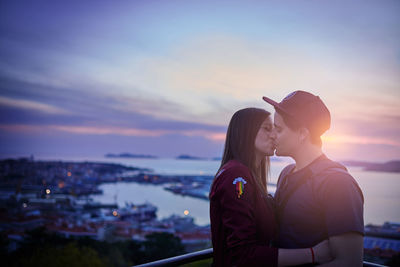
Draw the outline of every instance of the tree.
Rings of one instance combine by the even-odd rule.
[[[146,241],[143,242],[144,251],[145,255],[147,261],[152,261],[180,255],[185,253],[184,247],[181,242],[180,238],[173,235],[169,233],[153,233],[146,236]]]
[[[19,261],[21,266],[32,267],[50,267],[54,266],[63,267],[71,267],[69,266],[82,267],[90,266],[97,267],[103,267],[107,266],[101,261],[96,251],[90,248],[86,247],[79,249],[76,245],[76,243],[70,243],[65,246],[60,248],[50,247],[38,248],[32,256],[27,258],[23,258]]]

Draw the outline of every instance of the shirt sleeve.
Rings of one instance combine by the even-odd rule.
[[[269,247],[269,244],[262,244],[257,238],[257,227],[255,217],[257,214],[255,199],[256,190],[255,185],[250,177],[244,173],[239,173],[235,172],[235,176],[227,172],[223,174],[224,181],[221,185],[219,192],[221,208],[222,212],[221,216],[223,225],[227,230],[227,247],[233,263],[238,266],[258,266],[262,265],[277,266],[278,256],[278,248]],[[244,184],[243,192],[239,197],[238,192],[234,183],[235,179],[241,177],[248,183]]]
[[[325,222],[327,229],[328,236],[333,236],[343,234],[349,232],[357,232],[364,235],[363,208],[363,197],[362,192],[355,180],[349,174],[341,173],[335,173],[329,175],[326,180],[320,193],[322,199],[323,207],[322,207],[325,214]]]

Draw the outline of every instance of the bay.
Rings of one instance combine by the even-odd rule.
[[[198,199],[177,195],[165,190],[160,186],[131,183],[116,183],[114,184],[104,184],[100,186],[104,193],[103,195],[92,196],[94,200],[104,203],[112,203],[117,202],[120,206],[124,206],[126,202],[132,202],[138,204],[148,201],[158,207],[158,216],[161,218],[175,214],[182,215],[185,210],[189,210],[189,215],[195,218],[196,223],[204,225],[209,223],[209,204],[207,200]],[[364,223],[382,224],[387,221],[400,222],[400,173],[394,173],[365,171],[360,168],[354,167],[349,167],[349,172],[356,180],[363,192],[364,196]],[[220,163],[219,161],[203,160],[180,160],[169,158],[147,159],[117,158],[74,158],[61,160],[106,162],[111,163],[119,163],[128,166],[132,166],[153,169],[154,173],[161,174],[192,175],[208,175],[213,176],[216,172]],[[271,166],[269,182],[276,183],[281,170],[291,161],[285,159],[282,161],[272,161]],[[275,188],[270,186],[269,191],[273,192]]]

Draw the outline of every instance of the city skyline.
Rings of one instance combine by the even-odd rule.
[[[309,1],[289,1],[284,4],[273,1],[139,1],[124,1],[117,4],[104,1],[89,2],[19,1],[1,1],[0,6],[0,146],[0,157],[21,156],[102,156],[107,153],[126,152],[171,157],[183,154],[205,157],[221,157],[226,128],[230,118],[236,110],[250,106],[273,110],[261,97],[268,96],[279,101],[293,90],[305,90],[320,95],[332,113],[332,128],[323,136],[325,152],[334,159],[345,160],[387,161],[400,158],[400,41],[400,4],[396,1],[338,1],[333,2]]]

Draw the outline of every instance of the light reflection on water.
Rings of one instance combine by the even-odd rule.
[[[116,195],[116,203],[121,207],[125,206],[125,202],[131,202],[135,204],[141,204],[145,202],[150,202],[158,207],[157,216],[161,218],[167,217],[173,214],[184,216],[185,209],[189,211],[190,216],[194,217],[197,224],[202,225],[209,224],[209,201],[185,196],[177,195],[163,189],[162,186],[148,185],[133,183],[119,182],[121,183],[104,184],[99,187],[103,190],[103,195],[99,195],[93,196],[93,200],[105,203],[115,203],[115,197]]]
[[[162,186],[144,185],[133,183],[118,183],[116,184],[105,184],[100,186],[104,191],[104,195],[100,196],[95,196],[94,200],[100,201],[106,203],[114,203],[114,196],[117,195],[117,202],[120,206],[124,205],[126,201],[138,204],[148,201],[152,203],[158,207],[158,216],[162,218],[175,213],[183,216],[183,212],[187,209],[195,219],[197,223],[203,225],[209,223],[209,201],[176,195],[168,191],[163,190]],[[360,186],[364,194],[365,203],[364,210],[364,220],[365,224],[372,223],[377,224],[381,224],[386,221],[391,221],[400,222],[400,173],[371,172],[363,171],[359,168],[350,167],[349,170]],[[151,168],[157,173],[163,174],[214,175],[219,166],[219,161],[195,160],[155,159],[103,159],[102,162],[112,162],[132,166]],[[277,162],[273,161],[271,164],[271,174],[270,183],[276,183],[279,174],[283,167],[286,166],[287,162]]]

